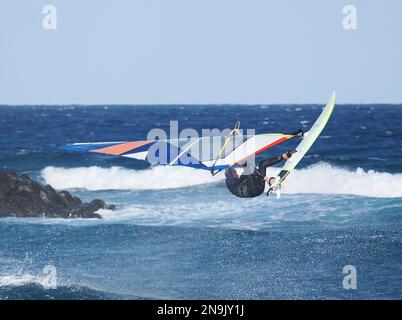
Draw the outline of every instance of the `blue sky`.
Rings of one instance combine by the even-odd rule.
[[[0,4],[0,104],[154,104],[243,103],[247,104],[298,103],[324,103],[335,88],[339,103],[402,103],[402,18],[402,0],[354,0],[347,1],[293,0],[276,1],[260,0],[129,0],[125,1],[77,0],[2,0]],[[57,7],[58,30],[45,31],[42,27],[42,9],[47,3]],[[358,28],[352,31],[344,31],[342,8],[351,3],[357,8]]]

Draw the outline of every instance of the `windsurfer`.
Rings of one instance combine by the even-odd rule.
[[[235,168],[231,167],[225,170],[226,181],[226,185],[229,191],[235,196],[243,198],[250,198],[260,196],[264,191],[265,187],[265,183],[268,183],[270,187],[275,181],[275,177],[266,177],[266,169],[280,162],[280,161],[289,159],[293,154],[297,152],[296,150],[289,150],[289,151],[279,156],[260,161],[257,168],[247,164],[247,162],[243,165],[245,168],[242,174],[239,176]],[[295,135],[300,137],[303,136],[303,131],[299,130]]]

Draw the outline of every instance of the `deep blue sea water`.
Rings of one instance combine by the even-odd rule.
[[[402,299],[402,105],[337,106],[327,127],[298,168],[290,177],[280,200],[263,196],[253,199],[237,199],[226,190],[222,176],[211,177],[208,172],[185,168],[151,167],[140,161],[93,154],[67,153],[58,148],[64,144],[74,142],[143,140],[151,128],[168,129],[170,120],[178,120],[180,128],[230,128],[238,118],[244,128],[255,128],[257,133],[294,131],[299,128],[308,129],[319,114],[322,106],[221,106],[44,106],[0,107],[0,167],[27,173],[38,181],[49,183],[58,189],[67,189],[86,200],[101,198],[118,206],[116,212],[101,210],[102,220],[21,219],[13,218],[0,219],[0,299],[319,299]],[[357,268],[357,290],[346,290],[342,287],[343,269],[348,264]],[[57,268],[58,289],[43,289],[43,267],[50,264]],[[295,140],[266,151],[262,156],[276,155],[296,145]]]

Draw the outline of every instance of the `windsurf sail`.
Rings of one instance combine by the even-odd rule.
[[[217,170],[221,170],[244,162],[253,156],[288,140],[296,136],[291,134],[284,134],[269,133],[249,136],[245,135],[231,135],[228,140],[228,136],[207,136],[191,138],[145,141],[129,141],[109,142],[87,143],[76,143],[63,146],[62,149],[68,151],[73,151],[97,153],[148,161],[151,165],[177,165],[190,167],[212,171]]]

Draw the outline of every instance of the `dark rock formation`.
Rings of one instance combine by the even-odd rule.
[[[29,178],[27,175],[6,171],[0,171],[0,217],[37,217],[60,218],[101,218],[101,215],[94,213],[100,209],[114,209],[114,205],[108,205],[102,200],[96,199],[89,203],[84,203],[77,197],[72,196],[69,192],[65,191],[58,192],[49,185],[43,186]]]

